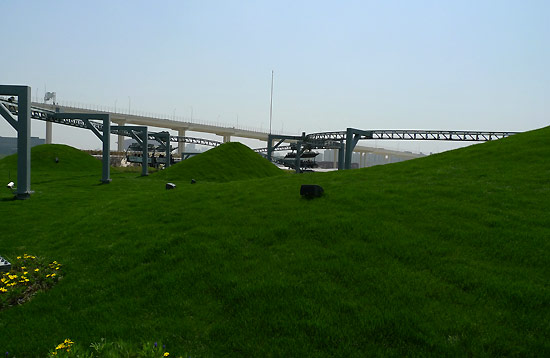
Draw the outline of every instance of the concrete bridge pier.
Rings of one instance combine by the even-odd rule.
[[[52,144],[52,131],[53,123],[48,121],[47,123],[46,121],[46,139],[45,143],[48,144]]]
[[[231,141],[231,135],[223,135],[223,143],[226,143]]]
[[[178,142],[178,150],[177,152],[180,157],[181,157],[182,153],[186,152],[185,151],[185,143],[183,142]],[[185,128],[182,128],[178,129],[178,136],[181,137],[185,137],[186,133],[186,129]]]
[[[123,152],[124,150],[124,143],[125,137],[126,136],[118,134],[117,151],[119,152]],[[117,121],[119,122],[114,122],[119,126],[124,126],[126,122],[122,121]]]

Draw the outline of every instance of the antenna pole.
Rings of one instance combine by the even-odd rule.
[[[271,90],[270,107],[270,121],[269,134],[273,133],[272,132],[272,114],[273,96],[273,84],[274,72],[272,69],[272,73]]]

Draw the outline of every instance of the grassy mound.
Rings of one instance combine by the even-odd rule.
[[[57,180],[41,184],[41,190],[26,201],[0,201],[1,230],[0,255],[10,259],[24,252],[64,263],[64,278],[54,287],[22,305],[0,311],[0,347],[18,357],[45,356],[50,348],[68,337],[78,343],[99,341],[164,342],[170,351],[185,352],[194,357],[229,356],[365,357],[371,356],[550,356],[550,285],[550,199],[550,128],[543,129],[416,160],[357,170],[281,176],[254,180],[179,186],[174,190],[164,190],[164,180],[155,176],[137,179],[135,174],[118,174],[110,185],[89,185],[86,180]],[[310,201],[299,197],[300,184],[320,184],[325,190],[325,196]]]
[[[37,145],[31,149],[31,177],[33,181],[40,181],[41,177],[48,176],[46,177],[67,176],[89,174],[101,175],[101,170],[102,166],[101,162],[88,154],[82,151],[66,145],[52,144]],[[0,160],[0,173],[4,174],[9,171],[13,181],[17,175],[17,153],[6,157]],[[58,161],[56,164],[56,157]]]
[[[176,181],[179,180],[187,181],[194,179],[199,181],[218,182],[226,182],[238,180],[262,178],[281,175],[285,173],[275,166],[243,144],[236,142],[229,142],[183,161],[157,174],[159,178]]]

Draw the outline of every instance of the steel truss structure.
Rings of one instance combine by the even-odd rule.
[[[358,133],[360,132],[361,139],[397,140],[434,140],[457,141],[487,141],[500,139],[518,133],[516,132],[474,131],[454,131],[432,130],[361,130],[348,128],[348,130],[331,132],[315,133],[307,135],[308,138],[317,139],[346,140],[348,131],[350,129]]]

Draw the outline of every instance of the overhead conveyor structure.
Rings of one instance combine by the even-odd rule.
[[[346,131],[335,131],[307,134],[303,133],[302,136],[274,135],[269,135],[268,144],[267,148],[256,149],[255,151],[262,154],[266,152],[266,157],[271,161],[273,160],[272,153],[279,150],[295,150],[296,146],[300,148],[296,157],[297,164],[300,159],[301,146],[306,145],[312,148],[329,148],[338,149],[338,169],[351,169],[352,154],[357,145],[360,140],[419,140],[428,141],[432,140],[443,141],[472,141],[481,142],[501,139],[517,133],[509,131],[454,131],[432,130],[362,130],[348,127]],[[283,142],[289,142],[293,144],[282,146]],[[277,140],[277,144],[272,144]]]
[[[16,199],[27,199],[32,192],[30,186],[30,126],[30,120],[35,119],[90,130],[103,142],[103,166],[101,182],[110,183],[110,134],[121,135],[133,138],[141,145],[143,152],[142,175],[147,175],[148,145],[148,140],[157,141],[166,153],[165,165],[169,166],[171,162],[171,149],[170,142],[183,143],[191,143],[215,147],[221,144],[220,142],[200,138],[173,136],[165,131],[156,133],[148,132],[147,126],[111,126],[110,114],[89,112],[83,113],[63,113],[36,107],[31,107],[31,90],[30,86],[6,85],[0,85],[0,96],[10,97],[8,99],[0,98],[0,113],[17,132],[18,174],[17,180]]]

